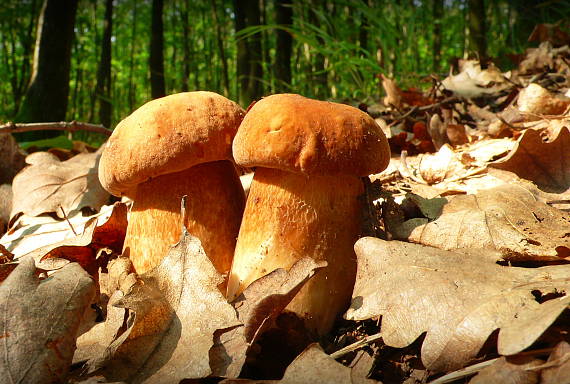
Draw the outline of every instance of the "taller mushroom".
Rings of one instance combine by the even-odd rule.
[[[137,272],[142,273],[159,264],[171,245],[179,240],[181,231],[180,202],[183,195],[188,195],[185,224],[189,232],[201,240],[204,250],[220,273],[227,273],[230,268],[244,205],[244,193],[233,163],[231,152],[232,141],[245,112],[239,105],[216,93],[199,91],[175,94],[148,102],[118,124],[105,146],[99,165],[99,178],[104,188],[116,196],[127,195],[134,200],[129,219],[123,253],[130,257]]]
[[[353,247],[359,236],[361,225],[362,204],[358,197],[364,193],[361,177],[382,171],[389,164],[390,152],[385,135],[372,118],[358,109],[346,105],[314,100],[292,94],[281,94],[267,97],[258,102],[249,110],[234,139],[233,152],[236,163],[246,167],[256,167],[241,225],[228,284],[228,300],[237,297],[250,283],[278,268],[289,268],[299,259],[305,256],[327,261],[328,266],[309,281],[296,296],[287,308],[305,319],[309,329],[321,335],[329,331],[336,317],[349,304],[356,275],[356,258]]]

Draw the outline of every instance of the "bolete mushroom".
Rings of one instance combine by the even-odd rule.
[[[227,295],[229,300],[238,296],[250,283],[278,268],[290,268],[296,261],[304,256],[327,261],[328,265],[304,286],[287,308],[303,318],[309,329],[320,336],[330,330],[337,315],[349,305],[356,274],[356,259],[353,247],[359,236],[361,225],[362,204],[358,197],[365,192],[361,178],[385,169],[389,163],[390,151],[386,138],[381,129],[369,115],[351,106],[315,100],[292,94],[281,94],[267,97],[258,102],[250,109],[239,128],[233,143],[233,154],[237,163],[246,167],[256,167],[241,225],[229,279]]]
[[[227,273],[230,268],[244,205],[245,197],[234,164],[230,161],[232,140],[245,113],[240,106],[224,97],[212,92],[199,91],[175,94],[148,102],[118,124],[105,146],[99,165],[99,179],[106,190],[117,196],[127,195],[134,200],[130,215],[123,252],[130,257],[136,272],[142,273],[158,265],[170,247],[179,240],[181,228],[180,203],[183,195],[188,195],[185,224],[189,232],[200,239],[206,253],[220,273]]]

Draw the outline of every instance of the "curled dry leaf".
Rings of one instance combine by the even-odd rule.
[[[311,383],[316,384],[372,384],[378,382],[361,376],[352,369],[341,364],[325,353],[319,345],[315,343],[310,345],[290,364],[281,380],[257,380],[229,379],[221,381],[220,384],[251,384],[260,383],[299,384]]]
[[[62,246],[84,246],[92,245],[95,250],[106,246],[118,252],[122,249],[122,242],[125,235],[127,223],[127,206],[121,202],[113,205],[103,206],[100,212],[91,216],[84,216],[80,213],[68,218],[68,220],[56,220],[48,216],[40,216],[33,218],[25,225],[4,235],[0,240],[0,244],[5,246],[9,250],[18,258],[31,253],[36,260],[38,260],[52,250]]]
[[[557,260],[570,257],[570,215],[537,200],[536,196],[528,190],[517,184],[500,186],[486,190],[481,190],[477,194],[451,196],[441,210],[441,215],[433,221],[428,222],[424,219],[411,219],[389,229],[397,238],[448,250],[474,248],[486,248],[500,251],[504,258],[510,260]]]
[[[532,344],[554,321],[570,302],[570,297],[563,294],[570,289],[570,283],[567,279],[570,269],[569,265],[553,266],[531,269],[501,266],[495,263],[500,257],[497,253],[485,250],[470,249],[459,252],[449,252],[419,245],[394,241],[389,242],[370,237],[360,239],[355,246],[358,263],[357,277],[351,305],[345,316],[348,320],[362,320],[382,316],[381,333],[386,344],[400,349],[414,342],[422,333],[427,332],[421,351],[422,361],[427,369],[442,372],[461,368],[475,357],[491,333],[499,329],[498,348],[499,354],[508,355],[518,353]],[[549,294],[555,294],[556,298],[541,302]]]
[[[77,263],[68,264],[45,280],[40,280],[35,274],[36,270],[32,258],[24,258],[13,272],[0,286],[0,310],[9,316],[3,316],[0,333],[2,337],[3,349],[3,357],[0,363],[0,377],[12,383],[56,383],[63,382],[67,374],[75,348],[75,342],[81,319],[85,311],[89,306],[95,293],[95,283]]]
[[[450,177],[459,175],[466,172],[466,168],[452,148],[448,144],[444,144],[435,155],[429,154],[425,155],[420,158],[419,171],[422,178],[424,180],[429,184],[439,183]]]
[[[559,97],[537,84],[533,83],[520,91],[517,102],[519,111],[530,115],[526,116],[526,120],[536,120],[541,118],[535,115],[558,115],[564,113],[570,105],[570,98],[562,96]]]
[[[501,357],[491,365],[481,370],[474,378],[469,381],[469,384],[538,384],[540,381],[540,374],[536,371],[529,369],[540,365],[544,362],[535,358],[509,358]]]
[[[207,376],[211,373],[208,353],[213,344],[213,335],[216,330],[238,326],[239,322],[235,310],[225,299],[217,287],[224,279],[215,269],[206,255],[199,240],[183,229],[181,239],[169,252],[158,267],[136,279],[132,279],[130,288],[123,287],[125,295],[117,301],[116,305],[128,310],[127,330],[108,347],[103,355],[90,361],[91,372],[103,367],[100,373],[113,380],[124,380],[135,383],[147,380],[151,382],[177,382],[185,378],[199,378]]]
[[[522,178],[533,181],[544,191],[554,193],[570,193],[570,157],[569,153],[570,143],[570,126],[566,127],[561,127],[555,135],[547,143],[542,139],[540,131],[529,129],[522,134],[517,143],[507,157],[500,161],[489,164],[492,167],[513,172]]]
[[[215,336],[216,344],[210,352],[212,371],[213,375],[227,377],[236,377],[240,374],[248,350],[256,339],[277,315],[281,313],[302,287],[314,274],[316,270],[326,266],[326,261],[316,261],[307,257],[296,262],[289,271],[278,269],[252,283],[236,300],[234,304],[238,313],[238,317],[243,326],[218,331]]]
[[[570,344],[564,341],[558,343],[553,351],[550,355],[547,361],[547,365],[541,372],[541,384],[570,384]]]
[[[61,209],[67,214],[85,207],[89,207],[98,210],[109,198],[108,192],[103,189],[99,182],[98,175],[98,169],[99,153],[89,153],[77,155],[66,161],[61,161],[53,155],[46,152],[38,152],[28,156],[26,160],[30,165],[18,174],[13,181],[13,191],[14,195],[11,218],[20,213],[35,216],[47,212],[55,212],[59,217],[63,217]]]

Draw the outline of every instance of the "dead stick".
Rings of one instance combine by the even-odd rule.
[[[84,131],[99,133],[108,136],[112,135],[112,131],[101,125],[73,121],[69,122],[65,122],[53,122],[31,123],[16,123],[10,122],[0,126],[0,133],[14,133],[47,130],[62,130],[71,132]]]
[[[462,99],[454,96],[453,97],[449,97],[439,102],[434,103],[429,105],[421,106],[414,106],[404,114],[395,118],[394,121],[400,121],[405,119],[411,115],[416,112],[424,112],[448,104],[462,102]]]
[[[335,352],[330,355],[332,358],[337,359],[351,352],[361,348],[369,344],[382,338],[381,333],[368,336]]]

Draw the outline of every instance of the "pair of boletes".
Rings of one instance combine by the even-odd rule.
[[[148,102],[119,123],[104,147],[99,166],[99,178],[104,188],[116,196],[127,196],[133,199],[123,254],[131,258],[136,272],[143,273],[157,266],[181,235],[181,197],[188,196],[184,223],[189,233],[199,238],[206,253],[217,270],[226,276],[226,297],[231,301],[255,280],[279,268],[289,268],[301,258],[307,257],[328,262],[297,294],[287,308],[305,320],[308,329],[321,336],[331,329],[335,319],[349,304],[356,275],[356,260],[353,247],[361,232],[363,184],[361,178],[385,170],[391,155],[385,135],[372,118],[358,109],[347,105],[315,100],[292,94],[273,95],[256,102],[246,113],[239,105],[215,93],[198,91],[175,94]],[[233,160],[241,166],[256,169],[247,202]]]

